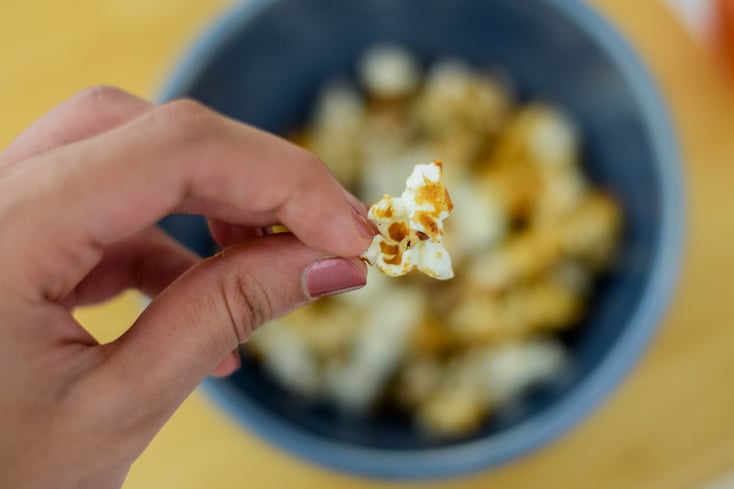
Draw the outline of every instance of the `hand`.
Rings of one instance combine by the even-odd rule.
[[[157,106],[115,89],[102,87],[89,90],[60,105],[29,128],[0,157],[0,440],[0,487],[109,488],[121,486],[129,467],[173,412],[204,377],[211,373],[227,374],[239,365],[232,353],[260,324],[321,296],[363,286],[366,274],[363,263],[355,257],[369,246],[371,232],[364,219],[364,207],[346,192],[314,156],[278,138],[219,115],[194,102],[183,100]],[[70,312],[77,305],[99,302],[131,286],[154,298],[123,337],[101,346],[73,318]],[[172,212],[202,213],[211,219],[211,230],[224,251],[202,261],[154,227],[155,221]],[[283,223],[293,234],[260,236],[259,228]]]

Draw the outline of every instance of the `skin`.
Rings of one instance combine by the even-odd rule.
[[[130,466],[177,407],[208,374],[227,375],[239,366],[233,351],[262,323],[310,301],[301,284],[302,273],[312,262],[327,256],[355,257],[368,247],[370,239],[359,228],[353,208],[365,209],[341,187],[316,157],[284,140],[229,119],[187,99],[157,106],[114,88],[100,87],[85,91],[57,107],[21,134],[0,156],[0,363],[0,487],[120,488]],[[137,288],[154,299],[122,337],[112,343],[99,344],[71,317],[73,307],[102,301],[128,288]],[[212,234],[225,251],[202,261],[152,225],[171,212],[199,213],[209,217]],[[261,236],[260,228],[283,222],[293,234]]]

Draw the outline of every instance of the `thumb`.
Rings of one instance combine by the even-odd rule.
[[[141,315],[131,329],[111,345],[110,364],[124,370],[124,374],[114,376],[129,384],[129,390],[122,386],[123,392],[133,390],[137,399],[155,400],[155,404],[170,412],[238,345],[248,340],[252,332],[265,322],[283,315],[319,297],[362,287],[366,282],[366,268],[358,258],[328,258],[321,252],[309,248],[292,235],[280,234],[255,239],[228,248],[191,269],[156,298]]]

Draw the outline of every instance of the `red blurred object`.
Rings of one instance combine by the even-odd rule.
[[[723,55],[727,58],[727,62],[730,68],[734,70],[734,0],[716,0],[717,36],[717,43],[722,51]]]

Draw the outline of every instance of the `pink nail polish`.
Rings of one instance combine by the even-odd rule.
[[[308,296],[314,299],[322,297],[341,293],[361,288],[366,284],[366,275],[357,265],[346,259],[340,258],[327,258],[315,262],[308,267],[304,272],[302,282],[304,290]]]
[[[379,232],[373,223],[372,223],[361,213],[353,206],[351,206],[352,212],[357,228],[361,235],[370,240]]]

